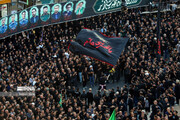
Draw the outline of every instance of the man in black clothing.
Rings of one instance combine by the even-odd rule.
[[[155,100],[153,105],[152,106],[152,111],[151,118],[154,118],[154,114],[155,116],[158,112],[159,109],[160,111],[160,106],[158,104],[157,100]]]
[[[84,89],[86,86],[87,81],[88,79],[88,75],[87,68],[86,66],[82,73],[83,86]]]
[[[94,85],[94,73],[93,66],[91,64],[88,72],[88,74],[91,86],[92,88]]]
[[[92,88],[89,88],[89,92],[87,92],[88,105],[89,105],[93,103],[93,97]]]
[[[82,83],[82,75],[83,67],[81,63],[80,63],[76,66],[78,66],[78,70],[77,70],[79,78],[80,83]]]
[[[130,111],[133,107],[133,97],[132,99],[131,95],[129,95],[128,98],[129,112],[130,112]]]
[[[99,90],[102,91],[104,89],[106,89],[106,84],[105,83],[107,79],[107,78],[103,73],[101,79],[100,77],[99,86]]]
[[[99,93],[95,94],[94,98],[95,104],[96,102],[96,107],[99,105],[100,97],[98,94]]]
[[[176,80],[175,91],[176,103],[177,104],[179,104],[180,95],[179,91],[180,93],[180,85],[179,80]]]
[[[124,69],[125,69],[125,83],[130,82],[131,76],[130,78],[131,71],[129,63],[127,62]]]
[[[82,92],[80,99],[81,97],[81,100],[85,100],[86,102],[87,94],[86,95],[85,90],[83,90],[83,94]]]

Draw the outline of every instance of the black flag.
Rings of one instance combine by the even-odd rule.
[[[107,63],[113,66],[114,65],[115,65],[121,53],[125,47],[128,40],[128,38],[108,37],[107,37],[100,33],[96,31],[94,31],[87,29],[82,29],[77,36],[76,41],[71,42],[70,46],[69,44],[69,49],[74,53],[86,55],[90,57],[94,58]]]

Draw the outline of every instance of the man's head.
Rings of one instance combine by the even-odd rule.
[[[4,18],[0,21],[2,21],[2,25],[4,25],[6,20],[6,18]]]
[[[11,21],[14,22],[15,20],[15,15],[12,15],[11,17]]]
[[[72,6],[72,4],[70,3],[66,5],[67,12],[68,11],[70,11]]]
[[[56,13],[56,15],[59,11],[59,6],[57,4],[54,8],[54,13]]]
[[[89,88],[89,92],[91,93],[92,92],[92,88]]]
[[[33,8],[32,11],[32,16],[35,17],[36,16],[36,12],[37,12],[35,8]]]
[[[78,5],[81,7],[82,7],[84,3],[82,2],[81,1]]]
[[[25,19],[26,15],[26,11],[23,11],[22,14],[21,14],[23,19]]]
[[[154,100],[154,105],[157,105],[157,100]]]
[[[93,70],[93,66],[90,66],[90,70]]]
[[[43,8],[43,13],[47,13],[48,11],[48,7],[46,6],[44,7]]]

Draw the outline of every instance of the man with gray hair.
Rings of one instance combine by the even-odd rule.
[[[177,51],[180,56],[180,40],[179,43],[177,45]]]
[[[176,80],[175,91],[176,103],[177,104],[179,105],[180,93],[179,95],[180,89],[180,83],[178,79]]]

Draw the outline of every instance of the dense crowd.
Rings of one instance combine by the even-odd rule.
[[[0,41],[0,92],[10,91],[15,91],[17,86],[35,86],[36,90],[36,96],[30,97],[0,97],[0,119],[17,120],[108,120],[113,110],[116,109],[116,118],[119,120],[147,120],[148,114],[152,111],[150,116],[151,120],[179,120],[178,113],[173,109],[175,104],[179,105],[180,91],[180,39],[180,15],[179,11],[165,12],[161,14],[161,55],[158,54],[157,39],[157,21],[156,14],[141,14],[140,9],[132,9],[126,14],[119,12],[88,18],[81,20],[40,28],[10,37]],[[98,30],[108,36],[125,37],[125,36],[130,38],[126,48],[121,55],[117,64],[113,68],[102,62],[97,61],[81,55],[73,54],[68,48],[70,41],[76,38],[76,34],[84,27]],[[99,91],[95,94],[91,92],[95,83],[102,83],[102,80],[106,81],[111,80],[114,82],[120,80],[121,75],[125,75],[125,82],[129,85],[125,85],[121,88],[108,88],[107,82],[107,90]],[[85,89],[81,93],[76,83],[80,83],[85,88],[88,81],[90,81],[92,88]],[[62,106],[59,102],[62,94]],[[108,80],[103,79],[110,75]]]

